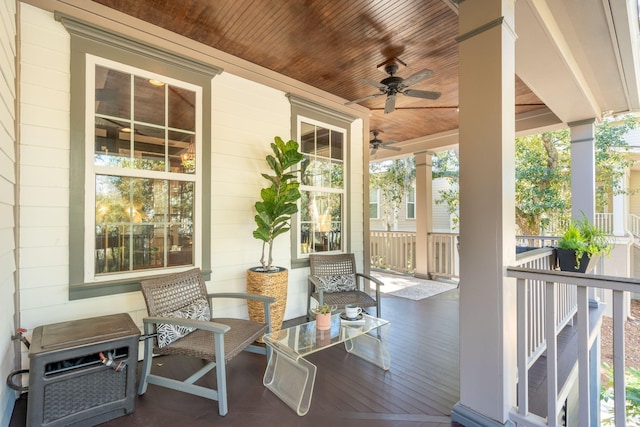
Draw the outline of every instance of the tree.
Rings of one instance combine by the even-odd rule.
[[[381,193],[381,203],[382,217],[386,224],[387,230],[391,230],[392,225],[396,223],[398,213],[405,196],[408,191],[412,191],[415,178],[415,159],[412,157],[385,161],[370,164],[370,187],[374,189],[380,189]]]
[[[557,223],[569,218],[571,206],[570,181],[570,134],[568,128],[538,135],[516,138],[516,223],[518,227],[517,233],[532,235],[542,234],[552,223]],[[598,184],[596,195],[596,210],[602,212],[609,201],[611,195],[630,194],[635,190],[626,190],[620,185],[626,172],[634,163],[630,153],[630,147],[624,138],[625,134],[637,126],[637,117],[627,116],[618,121],[607,120],[595,127],[595,146],[596,180]],[[446,204],[455,221],[458,209],[458,180],[457,157],[450,152],[434,154],[433,170],[434,178],[441,176],[447,177],[452,184],[452,189],[441,193],[436,202]]]
[[[450,215],[452,228],[457,230],[459,222],[459,191],[458,186],[459,168],[459,164],[457,151],[452,150],[435,153],[432,157],[432,179],[442,178],[446,178],[449,184],[449,189],[439,191],[439,197],[435,200],[436,204],[442,204],[446,205],[448,214]]]

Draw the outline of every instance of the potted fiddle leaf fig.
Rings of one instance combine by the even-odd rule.
[[[288,270],[283,267],[273,266],[273,245],[275,238],[289,231],[291,216],[298,212],[297,203],[301,196],[299,189],[300,182],[297,178],[297,173],[290,169],[302,161],[303,156],[299,151],[299,144],[294,140],[285,141],[277,135],[271,145],[272,154],[266,155],[266,161],[272,173],[262,173],[263,177],[268,181],[269,185],[261,190],[260,195],[261,200],[255,203],[256,214],[254,218],[257,227],[252,234],[255,238],[262,241],[262,252],[260,262],[261,266],[250,268],[247,272],[247,293],[273,296],[276,300],[271,307],[271,319],[272,331],[280,330],[286,306],[288,280]],[[252,320],[264,321],[263,304],[249,301],[249,315]]]
[[[611,245],[605,232],[589,221],[587,217],[583,214],[582,219],[575,219],[570,222],[567,228],[557,243],[557,248],[558,262],[561,270],[565,271],[582,272],[587,272],[594,268],[597,261],[602,255],[609,255],[611,249]]]

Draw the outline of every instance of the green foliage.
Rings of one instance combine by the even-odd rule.
[[[627,368],[625,374],[625,387],[626,401],[625,408],[627,420],[640,419],[640,370],[633,368]],[[606,402],[610,399],[614,399],[613,386],[613,368],[607,364],[603,363],[603,369],[605,373],[606,382],[601,385],[600,398]],[[608,425],[612,425],[614,421],[613,417],[609,418],[603,418],[602,423]],[[610,414],[613,415],[613,409]]]
[[[277,135],[271,145],[273,153],[266,156],[266,160],[273,174],[260,174],[270,182],[270,186],[262,189],[260,195],[262,200],[255,203],[256,214],[255,219],[258,228],[252,233],[255,238],[263,241],[262,254],[260,261],[263,269],[267,271],[271,270],[273,241],[278,236],[289,231],[291,216],[298,211],[296,202],[301,197],[299,189],[300,184],[295,174],[284,172],[289,168],[299,163],[304,156],[298,151],[299,147],[298,143],[292,140],[285,142]],[[268,245],[268,257],[265,261],[265,250]]]
[[[313,312],[317,314],[329,314],[336,310],[336,306],[330,306],[326,303],[324,303],[313,308]]]
[[[432,157],[432,178],[446,178],[450,186],[449,190],[439,190],[439,196],[435,201],[436,204],[443,204],[447,207],[447,211],[451,219],[452,229],[457,229],[459,224],[459,192],[458,187],[459,165],[457,154],[454,150],[435,153]]]
[[[557,246],[561,249],[574,250],[576,254],[577,268],[579,268],[580,260],[585,253],[590,257],[594,255],[608,255],[611,249],[611,245],[605,232],[597,227],[583,214],[582,218],[572,220],[563,234],[557,242]]]
[[[413,157],[399,159],[370,164],[370,185],[372,189],[381,189],[381,205],[382,215],[386,222],[388,228],[395,222],[397,215],[405,196],[409,191],[413,191],[413,184],[415,180],[415,161]]]
[[[570,133],[567,128],[557,131],[517,138],[515,142],[516,160],[516,222],[519,234],[532,235],[542,234],[546,226],[568,220],[571,208],[570,161]],[[624,189],[619,185],[626,170],[634,164],[628,143],[623,139],[626,133],[637,127],[638,121],[634,116],[628,116],[616,121],[605,121],[595,127],[595,153],[597,189],[596,194],[596,211],[602,212],[612,196],[618,194],[632,194],[638,190]],[[433,155],[433,178],[446,177],[452,185],[452,189],[441,193],[435,203],[446,204],[450,214],[457,215],[458,209],[458,159],[452,151]]]

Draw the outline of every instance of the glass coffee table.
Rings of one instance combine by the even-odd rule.
[[[302,324],[264,335],[263,342],[273,350],[262,383],[302,417],[309,411],[316,375],[317,367],[306,359],[306,356],[344,342],[346,351],[370,362],[388,371],[390,365],[390,355],[384,338],[390,326],[389,321],[363,314],[355,321],[342,320],[339,313],[332,316],[330,330],[318,330],[315,321]]]

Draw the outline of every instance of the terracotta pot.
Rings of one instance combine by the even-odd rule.
[[[325,313],[327,314],[319,313],[317,314],[316,315],[316,325],[317,329],[322,330],[329,330],[331,326],[331,313]]]
[[[273,333],[281,329],[287,302],[288,276],[288,269],[279,266],[277,271],[272,271],[268,272],[260,271],[260,266],[247,270],[247,293],[274,297],[277,300],[271,304],[271,328]],[[247,301],[249,319],[260,322],[264,322],[264,306],[262,302],[254,301]]]

